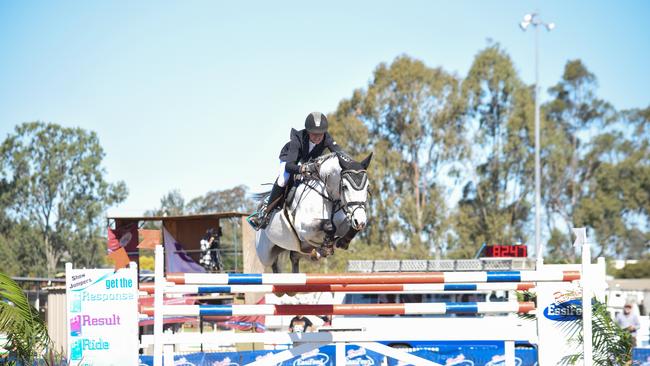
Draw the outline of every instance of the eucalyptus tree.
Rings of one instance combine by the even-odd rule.
[[[185,200],[182,195],[178,189],[172,189],[163,196],[160,200],[160,207],[156,209],[152,210],[148,210],[143,214],[146,216],[175,216],[182,215],[187,213]]]
[[[616,116],[612,106],[597,97],[595,93],[597,82],[595,75],[588,70],[580,60],[567,61],[561,80],[548,90],[552,98],[544,107],[545,121],[543,140],[543,154],[544,170],[542,175],[543,199],[547,212],[547,224],[551,232],[551,238],[549,242],[550,256],[557,259],[575,260],[576,255],[572,247],[571,227],[584,226],[594,227],[601,235],[608,231],[621,224],[617,217],[621,210],[623,203],[611,195],[606,176],[612,175],[621,157],[627,155],[625,143],[621,143],[624,138],[620,130],[609,128]]]
[[[243,185],[239,185],[232,188],[223,190],[208,191],[205,195],[194,198],[185,205],[186,210],[190,213],[210,213],[234,211],[234,212],[249,213],[255,209],[255,203],[249,195],[248,188]]]
[[[399,231],[400,225],[397,218],[396,205],[395,183],[392,178],[399,169],[401,160],[398,152],[388,149],[386,141],[381,141],[371,136],[371,126],[366,124],[363,119],[362,109],[366,93],[365,89],[357,89],[353,93],[351,98],[342,100],[335,112],[329,114],[330,126],[330,132],[340,146],[355,158],[362,159],[371,151],[373,152],[373,163],[368,173],[370,182],[369,191],[372,197],[368,202],[370,215],[367,228],[358,234],[358,238],[370,245],[380,247],[375,250],[388,255],[387,251],[381,248],[381,243],[389,244],[387,248],[394,249],[395,245],[392,233]],[[356,246],[351,250],[357,250]]]
[[[465,142],[467,153],[463,172],[466,179],[454,218],[457,245],[453,253],[458,256],[472,256],[481,243],[502,243],[509,244],[526,238],[526,226],[530,210],[529,199],[532,193],[533,158],[533,119],[534,107],[531,89],[521,81],[509,56],[499,45],[495,44],[488,47],[478,53],[462,85],[463,95],[466,102],[467,121],[468,127]]]
[[[593,228],[600,251],[599,255],[607,254],[627,258],[638,258],[647,253],[650,248],[649,216],[650,186],[650,153],[647,128],[648,110],[636,110],[618,114],[615,123],[609,123],[610,127],[593,138],[588,152],[583,160],[596,163],[597,167],[594,171],[593,178],[584,185],[577,206],[574,210],[574,219],[580,224]]]
[[[105,170],[101,165],[104,153],[96,134],[79,128],[67,128],[54,123],[33,122],[17,125],[13,133],[8,135],[0,146],[0,179],[10,185],[13,199],[6,209],[13,220],[27,224],[37,232],[36,240],[27,244],[23,249],[30,257],[45,256],[45,275],[54,275],[62,266],[64,260],[74,262],[77,267],[95,267],[104,256],[102,248],[105,242],[102,231],[103,215],[106,208],[125,199],[127,192],[124,182],[110,184],[104,179]]]
[[[372,218],[369,239],[391,243],[408,242],[414,255],[428,252],[430,243],[434,244],[435,251],[440,255],[442,243],[439,239],[446,228],[447,205],[444,176],[447,168],[461,152],[459,140],[463,130],[462,117],[463,111],[458,78],[440,68],[430,68],[420,61],[406,56],[399,56],[389,65],[382,62],[375,70],[367,89],[355,92],[352,99],[341,103],[337,115],[347,116],[347,121],[356,121],[353,125],[362,136],[365,132],[359,121],[368,129],[369,148],[375,153],[371,175],[373,202]]]

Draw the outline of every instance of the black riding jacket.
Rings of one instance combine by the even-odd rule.
[[[292,128],[290,135],[290,140],[282,149],[279,157],[281,161],[285,161],[286,165],[285,170],[290,173],[295,174],[300,174],[300,168],[298,163],[304,163],[313,158],[319,157],[323,153],[326,147],[331,152],[339,152],[341,149],[331,136],[330,134],[326,132],[322,141],[313,148],[311,152],[309,152],[309,134],[305,129],[298,131]]]

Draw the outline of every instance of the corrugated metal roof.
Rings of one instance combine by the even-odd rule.
[[[107,219],[121,220],[144,221],[182,221],[187,220],[210,219],[218,219],[234,217],[241,217],[250,215],[246,213],[234,212],[218,212],[220,213],[202,214],[187,215],[173,216],[115,216],[107,217]]]

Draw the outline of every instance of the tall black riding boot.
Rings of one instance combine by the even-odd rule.
[[[257,214],[249,218],[249,222],[256,230],[263,229],[269,224],[270,214],[276,206],[277,207],[281,202],[284,192],[284,188],[279,186],[276,181],[273,187],[269,196],[265,200],[259,210]]]
[[[266,211],[267,215],[269,213],[282,202],[283,195],[285,190],[284,187],[280,187],[276,182],[273,187],[271,191],[270,195],[268,199],[268,203],[266,207]]]

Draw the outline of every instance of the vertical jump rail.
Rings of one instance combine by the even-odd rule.
[[[591,281],[587,280],[591,273],[589,268],[591,263],[591,257],[590,244],[587,239],[586,228],[574,228],[573,231],[576,236],[574,247],[581,247],[582,251],[581,256],[581,270],[583,275],[580,281],[582,292],[582,310],[583,332],[583,366],[591,366],[593,363],[592,325],[592,304],[593,290],[591,285]]]

